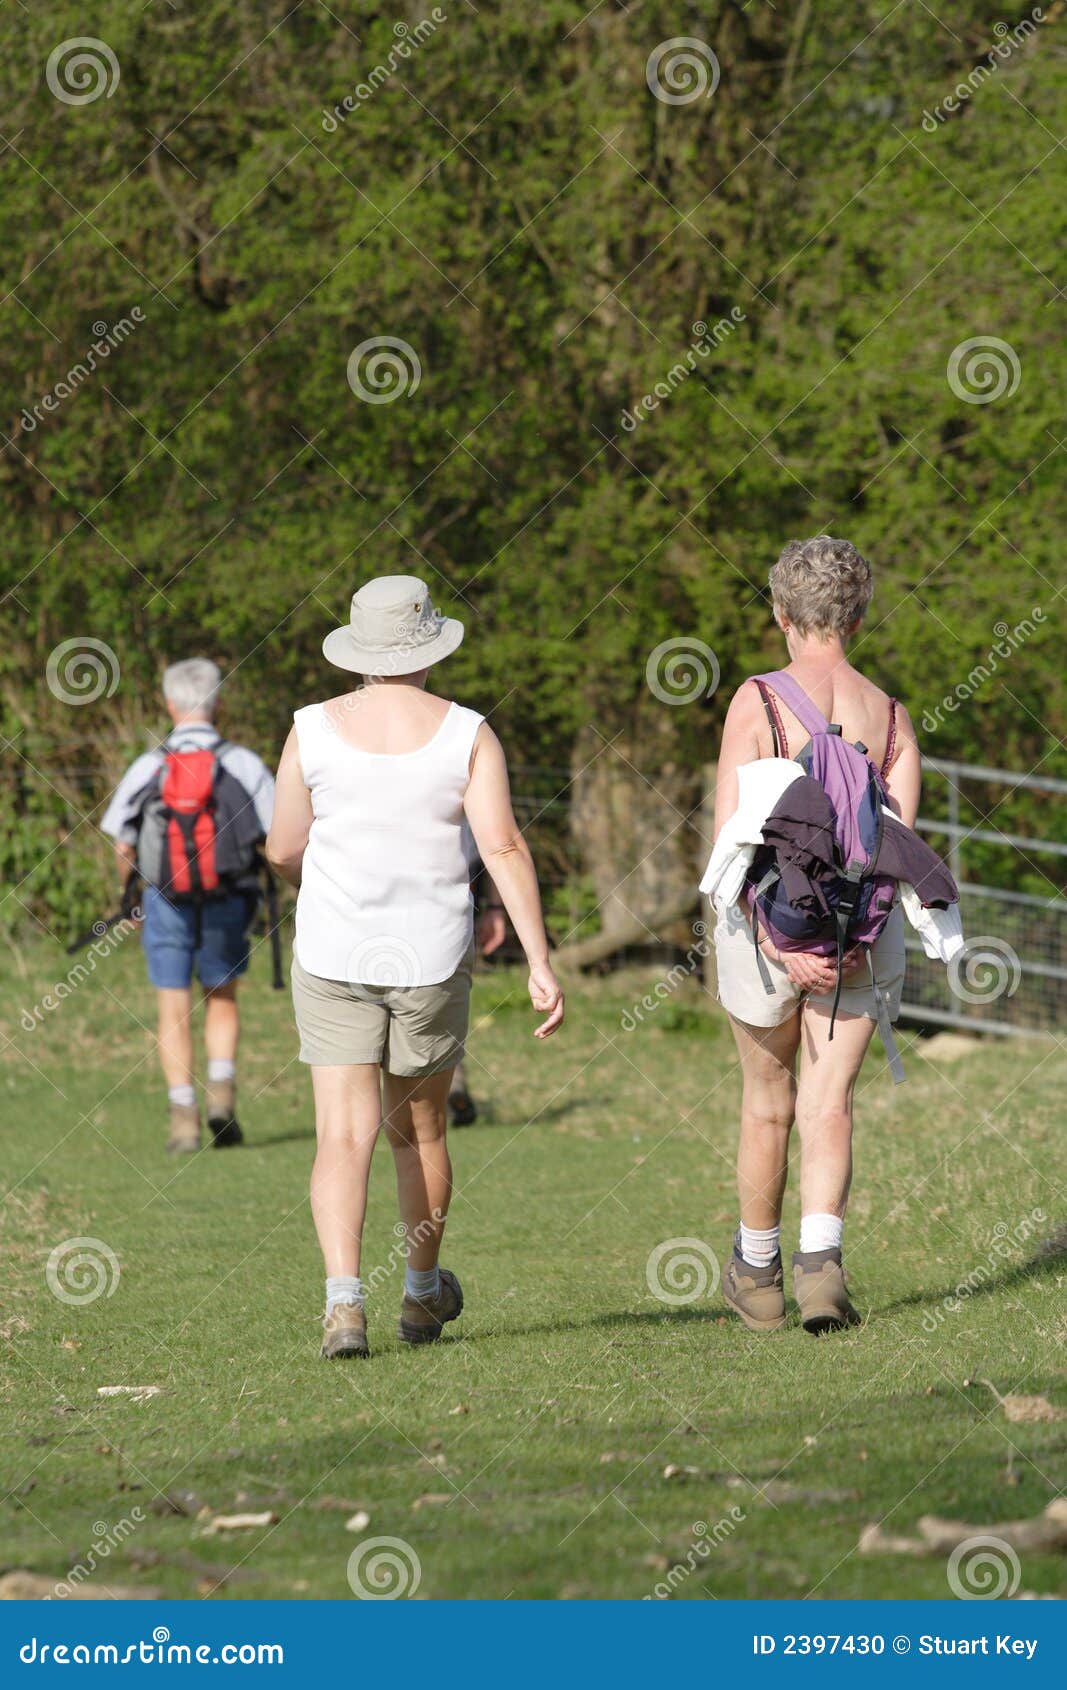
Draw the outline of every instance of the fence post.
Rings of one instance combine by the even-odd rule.
[[[949,773],[946,777],[947,785],[947,810],[950,827],[954,830],[958,828],[960,818],[959,791],[957,780]],[[949,837],[949,866],[958,887],[962,879],[961,860],[962,856],[960,834],[956,831],[951,831]]]

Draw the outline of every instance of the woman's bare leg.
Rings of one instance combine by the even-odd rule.
[[[446,1141],[446,1106],[452,1078],[451,1068],[428,1077],[412,1079],[385,1073],[383,1089],[383,1121],[396,1166],[399,1212],[407,1230],[406,1243],[408,1265],[416,1271],[429,1271],[437,1265],[445,1223],[452,1193],[452,1169]]]
[[[865,1016],[837,1014],[832,1043],[829,1039],[830,1017],[827,1009],[807,1002],[802,1009],[802,1033],[796,1117],[801,1149],[801,1215],[820,1214],[844,1217],[852,1176],[852,1114],[855,1083],[874,1031],[875,1021]]]
[[[310,1183],[311,1206],[327,1277],[358,1275],[371,1158],[381,1123],[381,1071],[377,1063],[340,1066],[312,1066],[312,1076],[316,1114],[317,1150]]]
[[[743,1094],[737,1162],[737,1174],[741,1222],[753,1230],[770,1230],[779,1224],[788,1168],[788,1147],[796,1099],[794,1067],[800,1035],[800,1013],[776,1028],[757,1028],[729,1017],[743,1071]]]

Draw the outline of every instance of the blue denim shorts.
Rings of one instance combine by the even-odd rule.
[[[173,904],[155,887],[145,887],[142,900],[143,916],[142,940],[150,981],[155,988],[172,989],[189,988],[194,972],[204,988],[213,989],[240,977],[247,969],[250,951],[248,932],[256,905],[255,894],[235,893],[202,902],[198,909],[192,904]]]

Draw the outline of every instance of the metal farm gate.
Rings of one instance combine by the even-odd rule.
[[[1006,1035],[1051,1031],[1067,1022],[1067,897],[1063,891],[1067,854],[1063,816],[1067,781],[925,757],[923,811],[915,826],[949,862],[960,889],[965,950],[949,969],[926,958],[916,937],[909,935],[906,998],[900,1013],[912,1019]],[[1031,835],[1034,818],[1039,818],[1042,837]]]

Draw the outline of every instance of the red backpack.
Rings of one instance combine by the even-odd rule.
[[[257,878],[258,847],[264,837],[251,797],[219,760],[226,742],[219,741],[210,749],[167,750],[161,770],[146,792],[138,837],[137,867],[143,879],[175,902],[194,902],[225,894]]]

